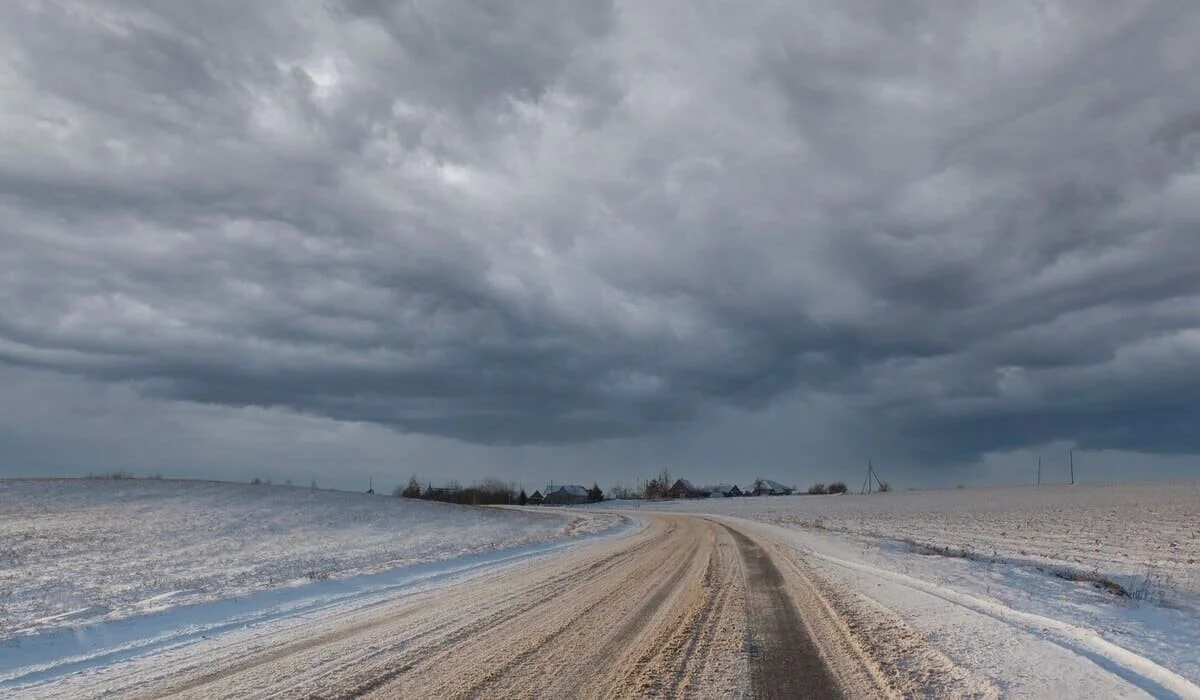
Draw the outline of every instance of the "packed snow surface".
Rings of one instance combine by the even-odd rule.
[[[256,592],[377,572],[496,550],[558,541],[612,527],[617,518],[573,511],[475,508],[373,495],[278,486],[185,481],[64,479],[0,481],[0,641],[51,630],[153,613],[179,606],[239,598]]]
[[[1200,481],[1060,486],[951,489],[865,495],[757,497],[628,503],[624,507],[664,509],[737,517],[760,522],[785,538],[834,585],[862,603],[845,611],[876,637],[896,625],[974,675],[971,696],[1052,696],[1068,687],[1081,697],[1198,697],[1200,680]]]

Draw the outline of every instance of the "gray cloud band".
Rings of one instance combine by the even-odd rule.
[[[0,360],[133,385],[147,394],[216,404],[272,406],[482,443],[567,443],[648,433],[685,422],[709,405],[755,410],[790,392],[814,393],[849,407],[896,449],[935,460],[1059,439],[1100,447],[1186,453],[1200,448],[1200,236],[1200,41],[1200,19],[1181,3],[1004,3],[948,9],[915,2],[762,4],[527,2],[500,9],[483,2],[212,2],[191,7],[90,0],[0,7],[0,83],[5,93],[0,152]]]

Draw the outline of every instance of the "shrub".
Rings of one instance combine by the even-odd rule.
[[[827,488],[827,493],[832,494],[845,494],[849,490],[844,482],[838,481],[830,484]]]
[[[394,496],[406,498],[421,498],[421,488],[416,476],[414,474],[410,479],[407,485],[403,487],[397,486],[393,493]]]
[[[817,483],[809,486],[807,493],[811,495],[822,495],[827,493],[827,489],[824,483]]]

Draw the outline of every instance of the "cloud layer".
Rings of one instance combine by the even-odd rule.
[[[480,1],[288,0],[155,5],[122,0],[5,4],[0,14],[0,314],[0,362],[124,385],[146,396],[230,406],[264,406],[483,444],[577,443],[660,432],[716,410],[758,411],[785,397],[813,396],[871,426],[876,440],[915,459],[952,460],[1061,439],[1091,448],[1164,453],[1200,452],[1200,110],[1200,18],[1185,3],[1152,1],[943,3],[912,2],[660,3],[531,0],[504,8]]]

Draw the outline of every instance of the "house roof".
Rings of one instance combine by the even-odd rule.
[[[529,497],[531,498],[535,497],[539,498],[543,498],[543,496],[539,490],[535,490]]]
[[[678,479],[675,483],[670,489],[675,489],[677,486],[682,488],[686,491],[692,492],[697,490],[694,486],[689,480],[683,479]]]
[[[568,495],[582,497],[587,497],[590,491],[585,487],[580,485],[572,484],[570,485],[565,485],[552,489],[548,487],[547,494],[551,493],[564,492]]]
[[[782,491],[791,490],[790,488],[783,485],[778,482],[771,480],[764,480],[763,483],[766,487],[773,491]]]

